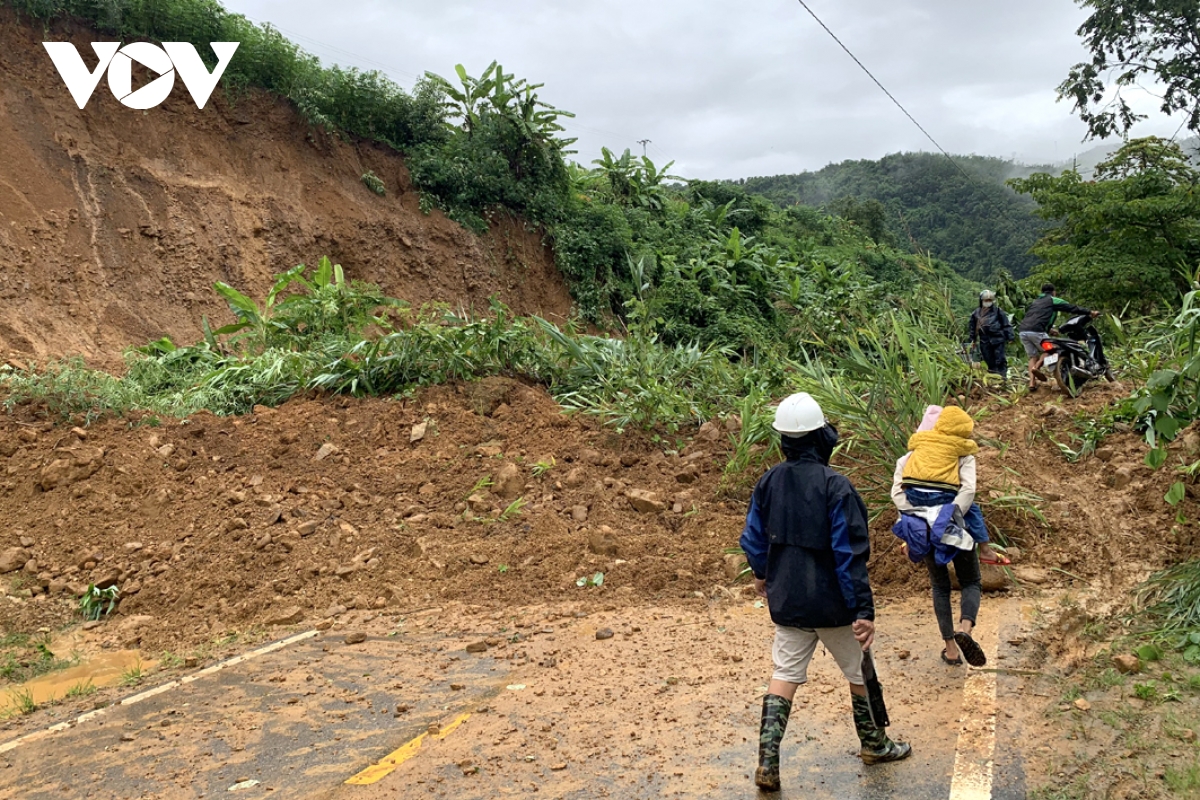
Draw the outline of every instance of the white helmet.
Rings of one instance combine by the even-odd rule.
[[[788,396],[777,406],[773,427],[777,431],[784,435],[797,436],[822,428],[826,423],[823,412],[818,403],[807,393],[802,392]]]

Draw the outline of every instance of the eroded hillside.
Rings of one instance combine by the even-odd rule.
[[[0,213],[0,350],[22,359],[82,354],[100,364],[114,364],[121,349],[167,335],[182,341],[195,340],[202,316],[227,322],[228,306],[210,288],[221,279],[255,297],[262,297],[276,273],[326,254],[344,266],[349,277],[379,284],[388,294],[419,304],[435,300],[484,308],[492,295],[521,313],[537,313],[560,321],[570,310],[570,297],[539,232],[512,218],[498,218],[489,234],[480,238],[437,212],[423,214],[401,157],[380,145],[338,139],[311,128],[286,102],[256,90],[232,103],[220,88],[201,112],[181,87],[159,107],[146,113],[121,106],[102,83],[84,110],[78,109],[40,43],[46,36],[5,7],[0,12]],[[95,34],[55,24],[52,38],[73,41],[87,61]],[[374,195],[360,179],[370,170],[386,184],[387,196]]]

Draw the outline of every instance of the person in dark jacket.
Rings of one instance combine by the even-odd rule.
[[[807,668],[819,641],[833,655],[850,685],[854,722],[861,744],[860,758],[867,764],[895,761],[911,755],[910,744],[891,741],[885,731],[872,723],[862,671],[863,653],[874,640],[874,603],[867,571],[870,548],[865,505],[847,478],[827,466],[839,436],[814,399],[805,392],[787,397],[778,407],[774,423],[786,461],[775,466],[758,481],[753,493],[740,543],[754,574],[756,589],[767,601],[776,628],[773,651],[774,672],[763,700],[756,785],[765,790],[779,790],[779,752],[797,687],[807,681]]]
[[[995,304],[996,292],[985,290],[979,294],[979,307],[972,312],[969,322],[969,341],[973,344],[978,342],[980,353],[990,373],[999,375],[1006,383],[1008,365],[1005,345],[1015,339],[1012,326],[1007,314]]]
[[[1049,379],[1040,371],[1045,352],[1041,347],[1041,342],[1045,340],[1055,321],[1057,314],[1061,312],[1073,315],[1089,315],[1096,318],[1100,312],[1071,304],[1055,296],[1055,288],[1053,284],[1047,283],[1041,287],[1042,294],[1030,304],[1021,323],[1018,327],[1019,337],[1028,358],[1029,391],[1036,391],[1038,379],[1044,381]]]

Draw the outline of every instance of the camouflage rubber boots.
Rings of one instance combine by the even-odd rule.
[[[867,698],[864,696],[852,695],[853,716],[857,733],[861,743],[860,757],[865,764],[875,764],[901,760],[911,755],[912,750],[910,744],[893,742],[887,735],[883,728],[876,727],[872,720]]]
[[[760,733],[759,765],[755,773],[755,783],[759,788],[769,791],[777,791],[780,787],[780,747],[788,722],[792,705],[791,701],[777,695],[769,694],[764,695]]]

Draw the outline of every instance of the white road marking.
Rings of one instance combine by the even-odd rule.
[[[966,680],[963,693],[962,725],[957,744],[953,777],[949,796],[950,800],[992,800],[997,701],[996,673],[971,670]],[[999,635],[998,626],[995,634],[989,637],[991,646],[984,649],[994,657],[998,650]]]
[[[54,725],[47,729],[30,734],[0,745],[0,753],[8,752],[23,744],[66,730],[86,721],[102,716],[115,708],[132,705],[167,691],[190,683],[202,677],[216,673],[224,669],[281,649],[291,644],[317,636],[319,631],[311,630],[268,645],[254,651],[233,657],[197,672],[121,700],[112,705],[86,713],[72,720]]]

